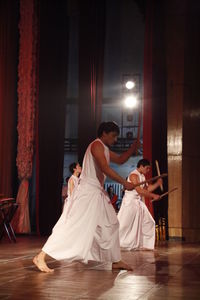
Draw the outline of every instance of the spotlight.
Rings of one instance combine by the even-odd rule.
[[[135,84],[133,81],[127,81],[125,85],[128,90],[129,88],[129,90],[133,88],[134,88]]]
[[[133,108],[137,106],[137,98],[134,96],[130,96],[126,98],[125,101],[125,106],[128,108]]]

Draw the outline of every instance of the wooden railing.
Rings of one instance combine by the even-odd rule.
[[[111,147],[111,150],[119,153],[127,150],[135,139],[133,138],[127,139],[129,138],[118,138],[117,142]],[[66,138],[64,142],[64,151],[65,153],[72,152],[77,152],[78,150],[78,139],[76,138]]]

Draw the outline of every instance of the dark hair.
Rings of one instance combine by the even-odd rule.
[[[112,185],[109,185],[107,188],[107,192],[110,192],[111,188],[114,192],[114,189]]]
[[[69,176],[65,178],[65,182],[68,183],[70,177]]]
[[[137,168],[139,168],[141,165],[145,167],[146,166],[150,166],[151,165],[149,160],[144,158],[144,159],[139,160],[137,164]]]
[[[109,121],[111,122],[102,122],[99,126],[97,133],[97,136],[100,137],[102,136],[103,132],[109,133],[110,132],[116,132],[119,136],[119,126],[113,121]]]
[[[76,162],[74,162],[70,164],[69,169],[72,174],[74,173],[74,169],[75,169],[78,163]]]
[[[107,188],[107,192],[110,198],[111,195],[112,197],[111,192],[111,188],[113,193],[114,193],[114,189],[112,185],[109,185]]]

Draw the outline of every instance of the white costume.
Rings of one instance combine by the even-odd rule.
[[[71,197],[78,185],[80,180],[78,176],[77,178],[75,175],[73,175],[69,178],[68,182],[68,186],[67,191],[68,189],[68,194],[66,198],[65,199],[63,207],[63,211],[66,210],[67,210],[71,209],[72,203],[71,198],[73,197]],[[70,191],[70,180],[72,180],[74,185],[72,192],[71,194]]]
[[[142,198],[135,189],[131,191],[125,191],[125,194],[123,198],[122,203],[120,210],[118,214],[118,218],[120,225],[119,233],[120,239],[120,246],[126,250],[139,249],[141,248],[154,249],[155,239],[155,222],[151,215]],[[145,177],[142,173],[141,175],[137,169],[129,174],[128,181],[130,182],[129,178],[131,174],[136,174],[139,178],[139,182],[145,181]],[[143,188],[145,186],[140,186]]]
[[[76,175],[71,175],[71,176],[68,181],[67,185],[63,186],[62,191],[62,196],[64,199],[64,204],[65,206],[67,201],[71,195],[70,190],[70,181],[73,181],[74,187],[73,189],[77,187],[79,182],[79,177],[75,176]]]
[[[91,143],[88,147],[84,157],[83,166],[80,178],[80,182],[76,189],[73,192],[70,201],[72,201],[72,206],[64,208],[62,215],[54,227],[51,235],[44,246],[42,250],[52,257],[59,260],[66,259],[70,261],[77,260],[87,263],[90,260],[105,262],[116,262],[121,260],[119,240],[119,224],[114,210],[107,193],[105,192],[103,187],[105,178],[105,176],[99,168],[91,152]],[[100,139],[96,139],[104,145],[104,153],[108,163],[109,163],[109,149],[102,143]]]
[[[70,190],[70,181],[72,180],[74,185],[74,189],[78,186],[79,182],[79,177],[78,177],[74,175],[73,175],[69,178],[68,183],[68,197],[71,197]]]

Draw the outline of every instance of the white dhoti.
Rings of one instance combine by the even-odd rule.
[[[89,182],[85,180],[82,180],[78,186],[74,191],[70,199],[70,205],[66,205],[60,218],[54,227],[51,235],[48,239],[42,250],[52,257],[58,260],[65,259],[69,261],[78,260],[86,263],[91,260],[102,262],[116,262],[121,260],[119,240],[119,223],[109,198],[101,186],[96,185],[94,182]]]
[[[120,246],[126,250],[139,249],[141,248],[154,249],[155,239],[155,222],[146,206],[141,200],[135,199],[131,193],[129,194],[125,194],[122,203],[120,210],[118,214],[118,218],[120,225],[119,233],[120,239]]]

